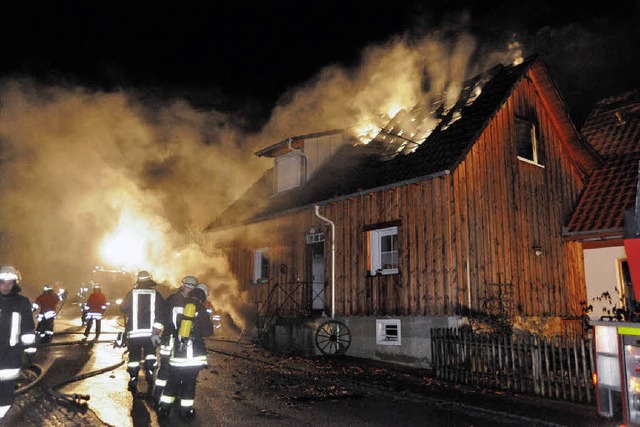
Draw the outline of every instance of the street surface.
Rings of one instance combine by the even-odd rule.
[[[167,418],[157,419],[152,399],[145,396],[145,381],[141,378],[138,395],[134,397],[127,391],[126,354],[124,349],[112,347],[115,334],[123,329],[114,309],[103,322],[103,332],[98,342],[81,342],[82,330],[79,313],[71,307],[56,320],[56,333],[52,345],[40,347],[34,362],[44,373],[36,384],[19,394],[3,425],[20,426],[112,426],[123,427],[183,425],[204,426],[499,426],[529,425],[536,426],[611,426],[619,424],[595,416],[595,407],[523,396],[506,395],[487,390],[472,389],[432,380],[427,371],[393,366],[347,357],[309,359],[270,352],[239,336],[227,336],[219,332],[208,341],[210,366],[200,372],[196,398],[196,418],[186,423],[173,413]],[[89,395],[88,400],[68,401],[56,392]]]

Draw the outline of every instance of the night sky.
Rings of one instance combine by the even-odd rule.
[[[49,84],[79,85],[102,90],[131,89],[151,98],[184,98],[194,106],[239,114],[246,118],[250,127],[259,128],[279,98],[292,88],[312,79],[323,68],[332,65],[356,68],[363,49],[370,45],[384,43],[392,37],[402,35],[410,39],[435,31],[445,34],[466,31],[478,38],[478,56],[491,49],[503,49],[509,41],[516,40],[522,44],[524,54],[540,53],[556,81],[576,123],[580,125],[587,113],[600,98],[640,87],[638,48],[640,44],[640,2],[626,1],[590,6],[590,2],[502,2],[454,1],[429,2],[401,1],[232,2],[208,1],[201,2],[44,2],[38,6],[22,4],[4,12],[0,33],[3,41],[0,74],[3,78],[26,77]]]

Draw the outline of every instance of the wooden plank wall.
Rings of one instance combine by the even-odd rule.
[[[513,314],[525,316],[568,316],[580,314],[580,301],[585,299],[584,276],[579,243],[564,243],[561,234],[563,224],[570,213],[584,184],[577,174],[560,141],[562,135],[551,120],[530,80],[525,78],[488,126],[462,163],[449,175],[337,201],[321,207],[321,214],[336,223],[336,314],[349,316],[368,315],[451,315],[464,306],[481,311],[486,284],[504,283],[513,285]],[[330,229],[308,209],[248,227],[247,233],[252,239],[229,251],[229,258],[240,283],[244,283],[258,307],[274,283],[308,281],[309,263],[305,237],[311,225],[325,232],[326,301],[330,302]],[[397,275],[372,276],[367,273],[367,227],[392,221],[399,222],[400,269]],[[514,115],[536,118],[538,128],[538,142],[542,151],[542,167],[518,160],[516,156]],[[271,276],[269,284],[251,284],[253,258],[250,248],[270,247]],[[535,256],[533,246],[541,247],[542,256]]]
[[[584,184],[577,174],[560,142],[561,135],[542,104],[532,83],[525,78],[497,114],[464,161],[453,173],[454,190],[457,202],[455,219],[460,233],[457,250],[459,262],[456,271],[473,309],[481,309],[485,283],[505,283],[513,285],[513,314],[527,316],[568,316],[580,314],[579,302],[584,299],[584,276],[574,248],[565,245],[561,237],[562,227],[571,211]],[[514,118],[516,116],[536,119],[543,167],[518,160],[516,153]],[[533,247],[541,247],[542,256],[536,256]]]

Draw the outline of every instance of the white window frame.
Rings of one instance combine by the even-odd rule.
[[[371,259],[370,274],[373,275],[379,274],[386,275],[398,273],[399,259],[397,244],[398,226],[390,227],[369,231],[370,243],[370,255]],[[383,268],[382,259],[383,254],[382,251],[382,239],[387,236],[396,236],[396,246],[393,251],[389,252],[392,254],[395,253],[396,262],[396,266],[391,268]]]
[[[376,319],[376,345],[386,345],[401,346],[401,319]]]
[[[265,260],[268,264],[268,259],[267,255],[268,251],[268,248],[260,248],[258,249],[254,249],[253,254],[253,283],[267,283],[270,277],[261,277],[264,275],[263,266]],[[268,266],[267,268],[267,276],[268,276]]]

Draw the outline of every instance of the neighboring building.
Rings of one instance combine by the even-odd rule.
[[[587,294],[587,304],[593,308],[588,312],[591,319],[598,320],[602,316],[616,316],[617,309],[633,311],[635,303],[623,239],[625,235],[625,211],[635,208],[640,156],[640,89],[607,98],[598,102],[585,121],[582,130],[583,136],[599,154],[604,163],[594,170],[576,209],[568,222],[565,232],[568,239],[577,239],[583,242],[585,275]]]
[[[586,300],[581,242],[562,239],[563,227],[585,186],[588,171],[599,165],[598,157],[578,133],[543,62],[534,56],[517,65],[496,67],[468,81],[455,107],[421,106],[399,113],[368,145],[360,144],[341,130],[291,137],[255,153],[275,160],[272,168],[207,228],[218,242],[224,237],[232,271],[251,296],[266,345],[282,350],[319,354],[312,337],[321,322],[332,315],[351,330],[349,355],[423,367],[431,365],[430,328],[459,326],[488,314],[502,314],[513,320],[515,328],[551,334],[580,329],[581,301]],[[334,224],[335,242],[330,238]]]

